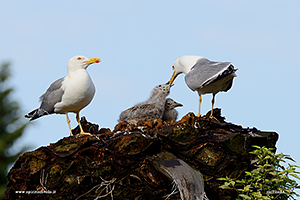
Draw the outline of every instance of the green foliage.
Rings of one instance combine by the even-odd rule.
[[[280,154],[276,154],[271,151],[275,149],[265,147],[253,146],[257,149],[249,153],[256,155],[256,158],[253,162],[254,169],[250,172],[246,171],[244,179],[239,180],[226,177],[227,178],[218,178],[225,183],[219,188],[226,189],[233,189],[237,191],[239,200],[244,199],[267,200],[276,199],[281,200],[285,200],[289,198],[295,199],[294,196],[299,196],[294,190],[300,187],[296,181],[290,178],[300,179],[298,175],[300,173],[296,171],[299,166],[288,163],[285,161],[287,160],[295,162],[289,155]],[[286,163],[288,167],[285,167],[280,164],[281,162]]]
[[[11,94],[14,90],[8,86],[7,82],[10,77],[10,72],[9,63],[2,63],[0,69],[0,162],[0,199],[2,199],[2,195],[6,188],[6,184],[7,180],[6,181],[7,170],[8,166],[13,163],[24,149],[23,148],[20,152],[16,152],[13,156],[8,153],[9,148],[11,148],[15,140],[21,136],[27,124],[22,123],[20,120],[19,109],[19,104],[15,101],[11,100]]]

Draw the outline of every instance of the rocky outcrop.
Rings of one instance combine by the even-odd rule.
[[[79,128],[73,130],[75,136],[63,138],[56,143],[45,147],[41,147],[34,151],[22,154],[11,169],[7,177],[8,181],[7,189],[4,195],[4,199],[113,199],[165,199],[180,199],[181,191],[176,193],[176,188],[171,177],[165,175],[157,163],[157,159],[160,155],[159,163],[167,163],[160,161],[169,159],[160,156],[164,153],[180,160],[176,163],[185,163],[192,169],[196,171],[194,178],[199,171],[203,175],[205,193],[209,199],[235,199],[235,191],[218,189],[221,183],[217,178],[227,176],[237,178],[243,176],[244,170],[250,170],[253,155],[248,153],[252,150],[252,145],[274,147],[278,138],[278,133],[260,131],[255,128],[246,128],[226,122],[224,117],[220,115],[220,109],[214,109],[214,115],[220,122],[213,121],[205,117],[199,118],[190,112],[177,122],[165,122],[160,119],[156,119],[149,121],[141,121],[136,125],[122,122],[116,125],[113,131],[105,128],[99,129],[98,125],[87,122],[85,118],[80,119],[85,132],[90,132],[92,136],[77,136]]]

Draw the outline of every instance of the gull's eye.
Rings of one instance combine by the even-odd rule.
[[[172,66],[173,71],[174,70],[174,66]]]
[[[79,57],[78,56],[77,60],[81,60],[83,58]]]

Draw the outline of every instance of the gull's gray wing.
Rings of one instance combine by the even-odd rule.
[[[41,104],[40,108],[36,109],[24,116],[27,118],[31,118],[30,121],[34,120],[42,116],[54,113],[54,105],[62,100],[62,98],[64,91],[62,88],[62,84],[64,80],[64,78],[61,78],[52,83],[45,93],[40,97]]]
[[[201,59],[197,61],[197,62],[191,69],[189,73],[186,74],[185,79],[186,83],[190,89],[194,91],[207,85],[228,75],[228,73],[224,74],[222,73],[232,65],[230,62],[213,62],[206,59]]]
[[[40,97],[41,104],[40,109],[42,109],[46,111],[50,114],[54,112],[54,105],[59,102],[61,102],[64,91],[62,87],[62,84],[64,80],[64,78],[61,78],[52,83],[45,93]]]

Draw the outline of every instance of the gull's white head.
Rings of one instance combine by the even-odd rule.
[[[183,73],[187,74],[196,63],[199,59],[205,59],[204,57],[192,55],[187,55],[179,58],[175,61],[172,67],[173,69],[173,74],[169,82],[169,84],[172,84],[175,79],[179,74]]]
[[[90,59],[84,56],[78,55],[79,56],[75,56],[71,58],[68,62],[68,72],[74,71],[78,69],[85,69],[91,64],[95,63],[99,63],[101,60],[98,58],[92,58]]]

